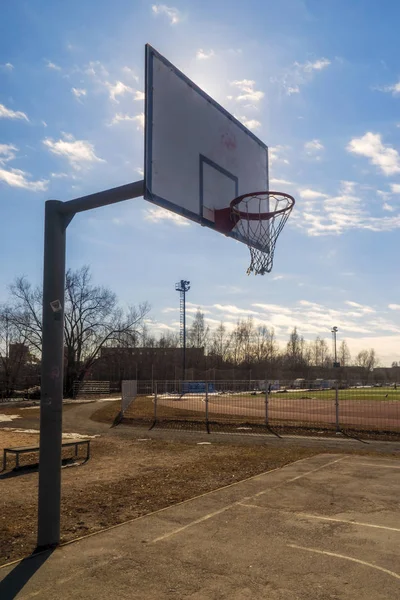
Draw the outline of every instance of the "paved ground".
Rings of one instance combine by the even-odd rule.
[[[400,464],[398,460],[347,455],[319,455],[205,495],[60,548],[50,555],[43,554],[0,570],[0,596],[2,600],[40,598],[63,600],[101,599],[228,599],[232,600],[263,599],[326,599],[377,600],[397,598],[400,587],[400,564],[398,551],[400,538],[399,512]]]

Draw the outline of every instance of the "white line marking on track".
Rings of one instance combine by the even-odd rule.
[[[249,501],[256,497],[283,486],[284,485],[290,483],[324,468],[332,465],[345,459],[345,456],[330,462],[290,479],[276,485],[252,496],[242,498],[242,499],[229,504],[216,511],[199,518],[185,525],[175,529],[170,532],[151,540],[150,543],[155,543],[169,538],[193,526],[203,522],[228,510],[239,505],[243,502]]]
[[[310,552],[324,555],[328,556],[342,559],[354,562],[383,572],[397,579],[400,579],[400,575],[383,567],[352,557],[340,554],[313,548],[299,546],[295,544],[287,544],[287,546],[291,548]]]

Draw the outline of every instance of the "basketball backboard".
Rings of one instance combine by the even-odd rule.
[[[231,200],[247,192],[268,190],[268,148],[255,135],[148,44],[146,48],[145,123],[145,199],[210,228],[216,229],[214,210],[230,207]],[[246,243],[238,229],[234,227],[227,235]]]

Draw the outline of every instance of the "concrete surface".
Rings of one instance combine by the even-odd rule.
[[[233,600],[298,599],[323,600],[327,599],[378,600],[399,598],[400,582],[399,544],[400,540],[400,462],[395,459],[365,456],[321,454],[216,491],[64,546],[51,553],[46,553],[0,569],[0,596],[1,600],[38,598],[59,600],[104,599],[228,599]]]

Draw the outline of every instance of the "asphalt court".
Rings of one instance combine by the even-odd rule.
[[[400,583],[400,461],[386,457],[322,454],[221,489],[61,547],[50,555],[44,554],[0,569],[0,598],[51,598],[64,599],[155,598],[226,599],[338,599],[379,600],[399,597]]]

